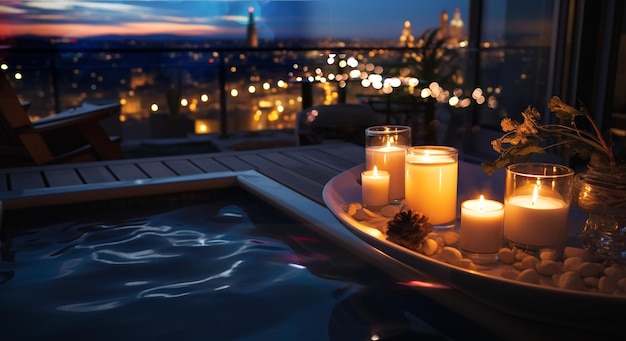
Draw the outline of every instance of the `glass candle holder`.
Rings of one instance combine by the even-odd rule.
[[[458,150],[452,147],[442,146],[415,146],[407,149],[406,153],[405,201],[406,208],[426,215],[433,226],[437,229],[454,227],[456,218],[457,208],[458,155]]]
[[[461,225],[459,246],[466,256],[471,259],[476,263],[491,263],[497,261],[497,254],[502,245],[504,206],[501,202],[493,200],[486,200],[482,194],[479,199],[467,200],[461,204]]]
[[[533,254],[537,254],[544,249],[553,249],[560,255],[567,242],[568,222],[569,209],[571,201],[574,176],[574,172],[571,168],[562,165],[545,163],[520,163],[507,166],[505,180],[504,225],[503,229],[504,239],[509,245]]]
[[[366,170],[371,170],[376,166],[379,171],[385,171],[389,173],[389,202],[400,201],[405,197],[405,159],[406,149],[410,147],[411,143],[411,128],[407,126],[390,125],[384,126],[375,126],[367,128],[365,134]]]

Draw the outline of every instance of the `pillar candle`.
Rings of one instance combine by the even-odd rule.
[[[460,246],[463,250],[474,253],[496,253],[500,249],[502,245],[504,210],[504,205],[500,202],[493,200],[487,200],[481,195],[479,200],[468,200],[463,202],[461,206],[461,232]]]
[[[380,170],[388,172],[390,177],[389,182],[389,200],[401,199],[405,197],[405,160],[406,146],[402,146],[392,145],[389,141],[386,146],[368,146],[366,149],[366,169],[371,170],[375,166]]]
[[[362,200],[364,206],[383,206],[388,204],[389,200],[389,188],[390,176],[387,171],[378,170],[375,166],[373,170],[362,171],[361,176]]]
[[[551,247],[559,245],[565,242],[567,237],[567,222],[569,210],[569,204],[559,198],[558,193],[540,195],[539,186],[536,186],[532,194],[527,194],[512,196],[505,201],[504,218],[504,237],[514,242],[526,245]]]
[[[407,153],[406,157],[405,198],[405,207],[427,215],[430,223],[434,225],[450,224],[456,219],[457,207],[457,193],[458,159],[448,154],[448,150],[457,150],[447,147],[439,147],[444,149],[445,154],[441,154],[442,150],[432,150],[423,150],[418,154]],[[411,147],[410,150],[418,147]]]

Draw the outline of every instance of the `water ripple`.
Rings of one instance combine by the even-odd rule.
[[[180,282],[161,286],[142,291],[138,295],[139,298],[146,297],[161,297],[168,298],[185,296],[193,292],[194,287],[216,279],[231,277],[234,271],[243,261],[237,261],[228,269],[215,275],[202,279],[194,281]]]

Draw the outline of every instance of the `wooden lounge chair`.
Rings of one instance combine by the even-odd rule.
[[[0,73],[0,167],[34,165],[117,159],[123,158],[119,137],[110,137],[101,125],[101,121],[109,117],[119,115],[120,109],[120,103],[114,103],[101,105],[85,103],[79,107],[37,120],[31,121],[24,107],[18,98],[5,75]]]

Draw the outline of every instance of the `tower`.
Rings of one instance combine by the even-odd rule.
[[[258,36],[254,20],[254,8],[250,6],[248,10],[249,14],[249,18],[247,26],[247,43],[249,47],[258,47]]]
[[[448,13],[444,10],[443,9],[440,15],[440,21],[439,30],[437,35],[437,39],[439,39],[439,40],[448,38],[449,34],[449,18]]]
[[[409,21],[405,21],[400,38],[400,42],[401,46],[406,47],[413,47],[414,43],[414,37],[411,31],[411,24]]]
[[[453,18],[450,22],[449,33],[453,44],[458,46],[459,42],[464,41],[464,32],[463,34],[464,27],[464,23],[461,17],[460,9],[457,7],[455,10]]]

